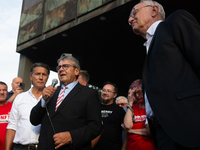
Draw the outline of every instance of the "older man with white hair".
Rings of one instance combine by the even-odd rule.
[[[118,96],[115,101],[117,105],[125,109],[127,107],[128,103],[128,99],[126,97],[122,96]]]
[[[200,52],[199,46],[200,40],[200,26],[196,19],[188,12],[184,10],[178,10],[176,11],[165,19],[165,15],[163,7],[158,2],[150,0],[143,0],[134,6],[130,14],[128,21],[132,28],[134,33],[143,37],[147,41],[144,43],[147,53],[146,60],[144,64],[143,75],[143,79],[142,77],[146,110],[149,121],[154,125],[156,132],[156,137],[158,144],[158,149],[168,149],[172,150],[187,149],[200,149],[200,119],[199,117],[200,111],[199,107],[200,103],[200,59],[199,60]]]

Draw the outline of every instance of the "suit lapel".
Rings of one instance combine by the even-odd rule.
[[[55,112],[55,109],[57,100],[61,87],[60,85],[55,92],[52,98],[51,97],[51,101],[49,107],[48,106],[50,113],[49,111],[51,117]]]
[[[81,91],[81,85],[78,83],[70,92],[65,98],[60,105],[56,111],[55,110],[54,108],[54,113],[52,117],[56,115],[59,111],[71,101],[73,97]],[[54,105],[55,107],[56,105],[56,101]]]
[[[153,43],[154,43],[156,35],[157,35],[158,31],[158,30],[163,22],[159,23],[157,27],[151,42],[149,48],[148,54],[151,52]],[[147,54],[147,56],[148,56],[148,55]]]
[[[160,27],[162,23],[163,22],[159,23],[159,25],[157,27],[151,42],[149,47],[148,54],[147,53],[146,58],[144,63],[143,72],[143,76],[144,74],[145,69],[146,71],[147,61],[148,63],[148,58],[152,50],[153,44],[155,40],[158,30]]]

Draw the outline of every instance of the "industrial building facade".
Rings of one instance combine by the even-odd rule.
[[[128,20],[129,14],[133,6],[139,2],[139,0],[23,0],[23,3],[19,28],[17,44],[17,52],[21,54],[20,59],[18,75],[23,78],[26,84],[26,89],[29,89],[30,85],[29,72],[31,65],[36,62],[43,62],[48,64],[54,72],[57,64],[57,60],[63,52],[71,54],[79,60],[81,64],[81,69],[87,70],[91,77],[90,84],[100,87],[102,87],[103,82],[110,81],[118,85],[120,94],[126,96],[130,84],[136,79],[142,77],[142,69],[145,58],[145,47],[142,46],[145,40],[133,33],[131,28],[128,24]],[[194,16],[200,10],[195,6],[185,4],[183,0],[181,3],[172,0],[166,1],[163,0],[157,1],[164,6],[167,15],[179,8],[184,8],[191,12]]]

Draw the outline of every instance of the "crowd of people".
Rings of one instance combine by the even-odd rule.
[[[96,150],[107,149],[116,149],[114,150],[128,149],[130,141],[128,137],[132,134],[139,134],[132,129],[133,124],[130,131],[126,126],[125,115],[128,104],[131,104],[131,107],[135,106],[129,102],[131,98],[134,102],[138,95],[129,92],[136,88],[132,85],[129,91],[128,98],[124,96],[117,96],[118,90],[117,86],[113,83],[109,82],[103,84],[101,96],[101,102],[100,104],[95,90],[88,89],[87,85],[89,81],[89,74],[84,70],[80,70],[79,62],[73,57],[64,56],[62,55],[59,61],[58,70],[59,78],[64,87],[65,83],[70,91],[77,86],[84,89],[82,95],[78,96],[78,99],[74,98],[75,104],[79,102],[83,105],[76,105],[70,104],[69,106],[74,111],[69,113],[69,109],[63,109],[63,113],[68,115],[60,117],[60,115],[54,118],[60,118],[55,121],[51,118],[53,123],[53,129],[48,120],[48,116],[44,108],[46,104],[46,96],[51,97],[52,95],[59,87],[45,87],[50,71],[49,66],[43,63],[34,63],[30,70],[30,78],[32,86],[27,92],[20,88],[20,84],[23,83],[23,79],[19,77],[14,78],[12,84],[12,89],[9,93],[7,90],[7,86],[4,82],[0,82],[1,102],[0,114],[7,115],[6,120],[2,121],[1,133],[1,149],[9,150],[14,149],[14,150],[23,149],[46,149],[55,149],[55,141],[60,135],[58,134],[62,131],[60,126],[64,123],[67,117],[70,117],[69,121],[74,118],[72,125],[73,126],[79,122],[81,124],[80,128],[85,125],[85,120],[83,121],[76,118],[84,115],[87,119],[91,118],[90,122],[94,121],[90,128],[93,126],[93,133],[91,130],[91,139],[87,129],[81,129],[87,131],[87,133],[83,134],[83,137],[88,136],[89,147]],[[40,133],[44,136],[49,136],[50,132],[52,132],[52,138],[49,137],[50,142],[38,147],[38,141]],[[76,131],[74,134],[72,130],[69,134],[71,141],[68,141],[67,144],[72,142],[73,147],[76,143],[76,138],[80,140],[80,131]],[[146,119],[145,115],[145,111],[142,111],[142,116],[140,114],[132,116],[127,120],[132,121],[134,117],[142,117],[143,123]],[[88,92],[94,96],[83,96]],[[85,105],[90,108],[84,113]],[[77,114],[73,117],[75,109],[77,109]],[[81,100],[85,98],[87,101],[83,103]],[[44,116],[47,117],[44,122],[42,121]],[[42,141],[48,138],[41,137]],[[55,122],[59,122],[57,128]],[[53,108],[57,105],[53,104],[52,103]],[[55,112],[59,111],[59,106]],[[49,112],[51,117],[53,112]],[[46,125],[42,128],[40,127],[44,124]],[[65,125],[63,131],[67,129]],[[150,133],[146,138],[150,138]],[[141,120],[136,119],[139,123]],[[71,76],[67,76],[67,74],[71,74]],[[93,134],[97,132],[95,137]],[[51,110],[49,105],[48,109]],[[78,70],[74,72],[76,68]],[[140,83],[140,89],[141,87],[141,81]],[[91,101],[94,101],[94,105]],[[62,143],[60,147],[63,147]],[[56,135],[55,139],[53,137]],[[89,107],[90,103],[91,107]],[[52,142],[53,138],[54,142]]]
[[[6,83],[0,81],[0,150],[52,150],[56,149],[65,150],[88,150],[90,149],[99,150],[173,150],[200,149],[200,128],[199,130],[200,121],[199,117],[200,111],[198,107],[200,96],[200,65],[199,61],[200,52],[198,44],[200,41],[200,26],[194,17],[185,10],[180,10],[175,12],[166,19],[164,9],[158,2],[149,0],[142,0],[132,8],[128,21],[136,35],[140,35],[147,40],[143,45],[146,46],[147,54],[146,60],[144,65],[143,78],[133,81],[127,89],[127,95],[123,96],[118,96],[118,89],[116,83],[106,82],[102,85],[101,100],[99,100],[98,92],[87,86],[90,76],[86,70],[80,70],[80,65],[78,60],[74,56],[61,55],[57,62],[57,70],[60,86],[46,85],[50,72],[49,65],[42,63],[34,63],[30,69],[30,79],[32,86],[28,91],[24,91],[23,79],[19,77],[12,79],[12,90],[8,92]]]

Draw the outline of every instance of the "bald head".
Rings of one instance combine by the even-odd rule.
[[[14,91],[19,87],[20,83],[23,83],[23,79],[21,77],[17,77],[15,78],[14,78],[11,84],[12,88],[12,91]]]

